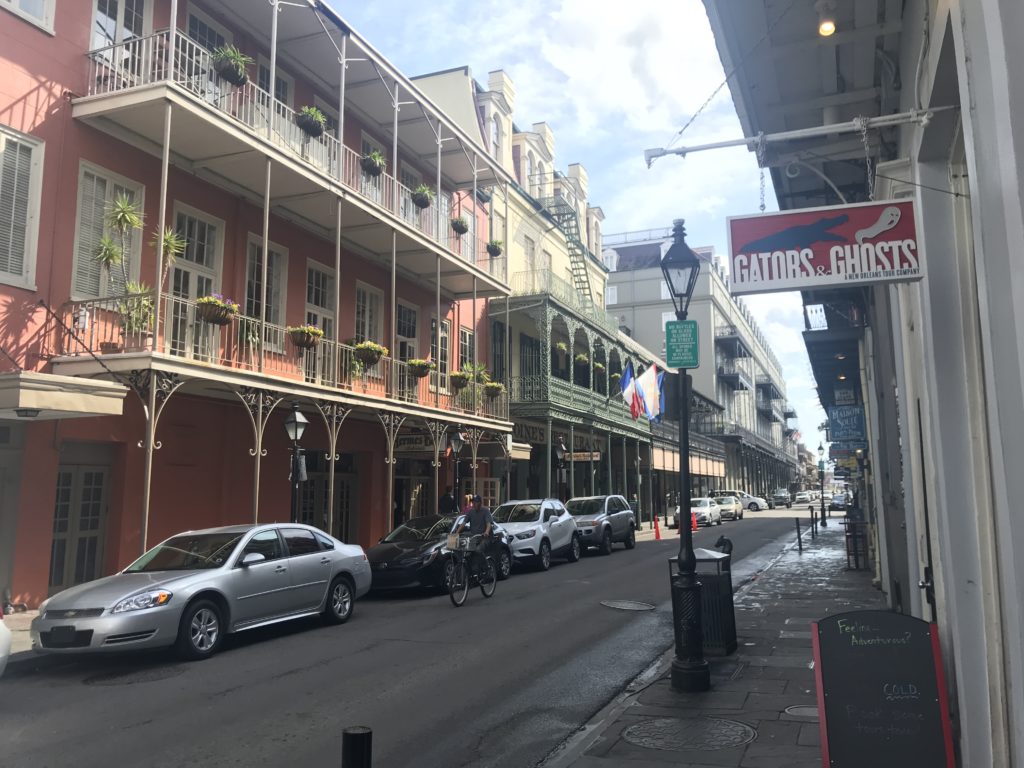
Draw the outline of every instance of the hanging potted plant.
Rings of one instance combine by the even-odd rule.
[[[239,304],[230,299],[223,297],[219,292],[196,299],[196,315],[201,321],[215,325],[222,326],[229,324],[239,311]]]
[[[296,123],[301,130],[309,136],[313,138],[317,138],[323,134],[326,124],[326,117],[319,109],[314,106],[305,106],[296,114]]]
[[[609,380],[610,378],[610,383],[612,387],[618,387],[621,379],[621,374],[617,372],[614,372],[610,374]]]
[[[407,363],[410,373],[417,378],[422,378],[428,375],[431,371],[435,370],[436,366],[433,362],[423,359],[409,359]]]
[[[487,382],[484,386],[484,394],[490,399],[498,398],[505,390],[504,384],[497,382]]]
[[[562,354],[566,354],[568,351],[568,347],[566,343],[560,341],[555,344],[555,349]]]
[[[315,347],[324,336],[323,330],[314,325],[307,324],[299,326],[287,326],[286,330],[295,346],[301,349],[309,349]]]
[[[420,184],[411,194],[412,202],[420,209],[426,209],[432,204],[434,197],[434,193],[432,189],[425,184]]]
[[[375,177],[380,176],[384,171],[386,167],[386,159],[382,153],[378,150],[374,149],[362,157],[360,161],[362,169],[367,175]]]
[[[451,388],[457,392],[465,388],[468,384],[471,378],[470,374],[464,371],[454,371],[449,374],[449,379]]]
[[[605,370],[605,365],[600,362],[595,362],[593,367],[595,374],[603,374]]]
[[[369,368],[376,364],[382,356],[386,356],[389,353],[387,348],[372,341],[366,340],[355,345],[353,353],[355,357],[364,367]]]
[[[574,360],[577,365],[584,366],[589,364],[589,358],[587,354],[583,353],[579,353],[575,356]]]
[[[243,53],[233,45],[225,45],[215,49],[210,57],[213,68],[221,78],[238,87],[245,85],[248,81],[246,68],[253,63],[253,59]]]
[[[491,257],[498,258],[503,252],[503,242],[500,240],[492,240],[486,244],[486,250]]]
[[[469,226],[465,217],[460,216],[451,219],[450,224],[452,229],[456,234],[457,236],[461,236],[465,234],[469,231]]]

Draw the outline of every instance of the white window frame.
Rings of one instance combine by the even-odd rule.
[[[432,312],[430,316],[431,322],[429,327],[430,337],[427,341],[427,349],[436,367],[435,371],[430,378],[430,391],[436,391],[440,380],[440,391],[446,393],[449,389],[449,376],[452,371],[457,369],[452,369],[453,352],[452,347],[452,320],[449,316],[441,320],[439,326],[440,330],[436,360],[433,356],[433,346],[435,341],[434,326],[437,321],[437,312]],[[442,361],[441,354],[446,327],[447,329],[447,361]]]
[[[403,300],[399,298],[397,302],[399,306],[411,311],[415,313],[416,318],[414,331],[416,335],[412,338],[414,349],[412,357],[419,358],[421,343],[420,326],[421,308],[417,305],[411,302]],[[409,341],[411,337],[399,336],[397,325],[397,311],[395,317],[396,322],[395,339]],[[398,350],[393,350],[393,357],[398,360]]]
[[[80,160],[77,178],[75,224],[71,281],[71,300],[76,301],[106,297],[103,290],[104,281],[100,283],[101,289],[98,297],[78,293],[75,288],[79,254],[81,207],[81,195],[84,173],[89,172],[102,177],[108,182],[135,188],[138,198],[138,211],[145,211],[145,185],[141,182],[130,179],[86,160]],[[138,281],[140,273],[141,252],[144,230],[140,230],[133,236],[132,251],[130,257],[129,280]]]
[[[609,285],[606,287],[605,300],[606,298],[605,304],[606,306],[618,304],[617,291],[618,286]]]
[[[214,264],[213,268],[196,267],[200,269],[212,269],[214,280],[215,291],[220,292],[222,283],[224,246],[226,235],[226,221],[176,199],[173,204],[171,226],[175,227],[179,213],[198,219],[217,228],[219,235],[214,252]]]
[[[283,330],[287,325],[287,292],[289,265],[289,249],[271,240],[268,244],[267,250],[271,250],[281,254],[282,260],[280,294],[278,303],[279,315],[279,324]],[[240,302],[244,313],[245,309],[248,277],[249,249],[252,244],[262,250],[263,246],[262,236],[250,231],[247,236],[245,254],[245,284]],[[265,340],[265,350],[277,353],[284,353],[284,333],[282,329],[280,345],[274,341],[275,336],[271,336],[271,340]],[[269,317],[267,322],[273,324]]]
[[[295,79],[283,69],[278,61],[276,67],[275,77],[280,79],[288,85],[288,102],[282,102],[291,109],[295,98]],[[256,84],[259,85],[259,72],[261,67],[267,67],[269,80],[270,60],[260,53],[256,67]],[[277,99],[276,94],[276,84],[270,83],[268,92],[273,99]]]
[[[188,2],[187,7],[185,25],[185,31],[187,34],[188,26],[188,16],[194,16],[219,34],[224,37],[226,44],[230,45],[233,44],[234,40],[232,31],[228,29],[208,15],[206,12],[196,6],[194,2]]]
[[[143,30],[140,37],[144,37],[152,34],[153,26],[153,0],[144,0],[143,15]],[[97,0],[90,0],[92,5],[91,16],[91,25],[88,44],[91,48],[93,44],[93,35],[98,28],[98,4]],[[118,7],[123,20],[124,3],[119,1]],[[124,43],[124,40],[116,40],[112,43],[108,43],[105,45],[119,45]],[[120,25],[115,33],[115,38],[120,29]]]
[[[661,300],[671,300],[672,298],[669,287],[667,283],[664,279],[659,280],[660,288],[660,296]]]
[[[16,16],[37,27],[51,36],[55,35],[54,24],[54,20],[56,0],[44,0],[43,18],[39,18],[20,8],[18,4],[19,0],[0,0],[0,8]]]
[[[25,251],[21,278],[16,277],[11,273],[0,272],[0,283],[32,290],[36,288],[35,275],[41,212],[41,198],[45,143],[36,137],[23,133],[0,123],[0,134],[6,134],[16,141],[30,145],[32,154],[28,198],[28,207],[25,225]]]
[[[376,295],[379,299],[380,312],[378,314],[378,327],[375,334],[369,333],[365,334],[365,339],[383,345],[384,327],[384,315],[385,307],[383,290],[362,281],[357,280],[355,288],[356,291],[353,303],[354,335],[358,333],[358,291],[363,290],[370,294]]]

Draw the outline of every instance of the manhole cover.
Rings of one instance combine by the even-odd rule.
[[[184,672],[184,665],[174,667],[164,667],[136,668],[109,672],[92,676],[83,680],[84,684],[89,685],[108,686],[160,681],[180,675]]]
[[[753,728],[743,723],[726,719],[697,717],[688,719],[658,718],[644,721],[628,728],[623,733],[623,737],[627,742],[640,747],[671,751],[700,750],[712,751],[738,747],[753,741],[758,733]]]
[[[800,717],[817,720],[819,716],[817,707],[806,705],[796,705],[785,708],[786,713],[796,717]]]
[[[635,601],[623,600],[607,600],[601,601],[601,605],[611,608],[630,611],[643,611],[654,610],[655,606],[647,603]]]

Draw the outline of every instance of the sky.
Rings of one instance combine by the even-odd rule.
[[[488,71],[503,69],[515,87],[514,121],[521,129],[545,121],[554,133],[556,166],[565,173],[569,164],[579,162],[588,170],[590,204],[600,206],[605,214],[603,233],[669,228],[676,217],[686,219],[687,241],[692,247],[713,245],[717,254],[727,253],[726,217],[758,212],[760,201],[760,175],[754,154],[742,147],[660,158],[648,170],[643,153],[647,148],[694,145],[743,137],[728,86],[700,110],[725,77],[702,1],[698,0],[636,0],[630,3],[583,0],[475,0],[433,0],[428,4],[405,0],[329,0],[354,29],[408,76],[468,65],[475,80],[486,85]],[[824,419],[802,338],[803,318],[799,293],[752,296],[745,299],[782,364],[789,399],[799,414],[794,424],[812,451],[819,438],[817,427]],[[777,210],[769,173],[765,172],[766,211]],[[700,114],[681,137],[676,134],[698,110]]]

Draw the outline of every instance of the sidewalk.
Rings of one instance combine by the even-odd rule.
[[[657,766],[764,768],[818,768],[821,764],[809,621],[834,613],[863,609],[885,609],[882,595],[871,586],[871,571],[846,571],[844,527],[835,520],[813,540],[806,533],[803,553],[790,548],[735,595],[738,650],[731,657],[710,657],[712,688],[706,693],[678,693],[672,689],[669,674],[672,650],[542,764],[547,768],[653,768]]]
[[[12,663],[18,660],[14,655],[20,653],[26,653],[26,656],[31,654],[31,645],[29,629],[32,619],[36,617],[39,612],[34,611],[17,612],[4,615],[3,622],[11,632],[12,638],[11,656],[10,661]]]

